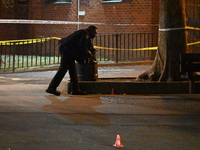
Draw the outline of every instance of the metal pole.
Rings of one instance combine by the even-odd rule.
[[[117,48],[116,53],[116,63],[118,63],[118,46],[119,48],[118,43],[118,39],[119,35],[117,33],[116,35],[116,50]]]
[[[13,74],[15,71],[15,57],[16,47],[16,43],[13,42],[13,62],[12,67],[13,65],[12,70]],[[11,43],[11,45],[12,45],[12,44]]]
[[[79,18],[80,5],[80,0],[77,0],[77,21],[78,19],[77,23],[78,21],[77,29],[79,30],[80,27],[79,26],[80,16]]]

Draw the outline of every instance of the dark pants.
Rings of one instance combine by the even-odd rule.
[[[75,59],[74,58],[69,56],[66,54],[61,54],[61,61],[60,66],[57,72],[53,78],[49,85],[49,89],[50,88],[56,89],[59,85],[67,72],[69,70],[70,79],[72,90],[72,92],[78,91],[79,89],[78,83],[77,70],[75,62]]]

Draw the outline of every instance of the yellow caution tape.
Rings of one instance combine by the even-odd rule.
[[[199,42],[188,43],[187,45],[189,46],[192,45],[200,44],[200,40]]]
[[[116,50],[133,50],[131,51],[136,50],[157,50],[158,47],[152,47],[144,48],[132,49],[128,49],[114,48],[110,48],[104,47],[94,46],[94,48],[99,49],[103,49]]]
[[[60,40],[62,38],[56,37],[49,37],[45,38],[31,39],[29,39],[16,40],[0,41],[0,45],[18,45],[29,44],[43,42],[48,41],[52,39]],[[94,48],[98,49],[115,50],[126,50],[133,51],[138,50],[136,51],[141,50],[156,50],[159,48],[157,47],[149,47],[145,48],[131,49],[115,48],[102,47],[98,46],[94,46]],[[200,40],[199,42],[188,43],[187,45],[189,46],[193,45],[200,44]],[[186,27],[189,28],[195,28],[193,27]]]
[[[200,28],[196,27],[185,26],[187,27],[184,28],[192,30],[200,30]]]
[[[51,37],[51,39],[55,39],[60,40],[62,38],[56,37]]]
[[[104,47],[94,46],[94,48],[98,49],[102,49],[106,50],[104,49],[111,50],[128,50],[132,51],[137,50],[156,50],[159,48],[157,47],[149,47],[145,48],[131,49],[124,49],[116,48],[112,48]],[[189,46],[193,45],[200,44],[200,40],[199,42],[188,43],[187,45]]]
[[[161,31],[169,31],[182,30],[200,30],[200,28],[196,27],[193,27],[187,26],[185,27],[171,28],[162,28],[158,30]]]
[[[1,41],[0,40],[0,45],[20,45],[29,44],[43,42],[48,41],[52,39],[58,39],[58,40],[62,38],[54,37],[46,37],[48,38],[43,38],[33,39],[29,39],[15,40]]]

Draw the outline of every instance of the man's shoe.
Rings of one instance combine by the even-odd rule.
[[[84,91],[78,90],[80,91],[75,91],[71,92],[71,95],[84,95],[88,94]]]
[[[45,90],[47,91],[45,92],[58,96],[60,96],[62,94],[59,92],[55,90],[57,89],[49,88]]]

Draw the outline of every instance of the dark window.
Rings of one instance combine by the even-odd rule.
[[[188,26],[199,27],[200,27],[200,14],[199,16],[200,12],[200,8],[199,10],[200,6],[199,8],[200,4],[200,1],[198,0],[194,1],[188,0],[186,0],[186,10],[187,24]]]
[[[108,3],[119,2],[123,2],[123,0],[102,0],[102,3]]]
[[[29,3],[29,0],[19,0],[18,3],[19,4],[25,5]]]
[[[45,3],[52,4],[71,4],[72,2],[72,0],[47,0],[47,2]]]

